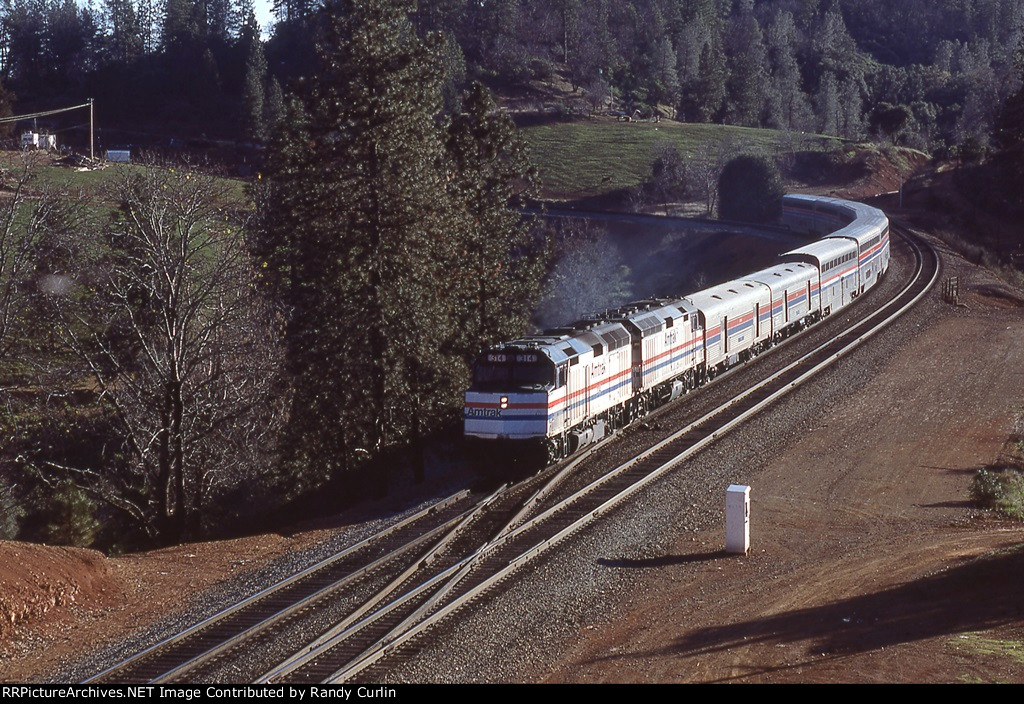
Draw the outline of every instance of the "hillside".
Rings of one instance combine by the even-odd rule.
[[[715,158],[720,153],[791,153],[823,150],[841,145],[843,141],[823,136],[781,132],[774,130],[716,125],[682,123],[670,120],[625,122],[611,117],[594,117],[525,127],[523,133],[531,148],[531,154],[541,175],[545,197],[554,200],[577,200],[621,192],[640,185],[648,179],[656,150],[664,144],[675,144],[689,160]]]

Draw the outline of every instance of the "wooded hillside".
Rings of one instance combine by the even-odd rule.
[[[933,150],[965,146],[974,153],[987,147],[997,107],[1020,86],[1013,55],[1020,42],[1024,6],[1016,0],[684,0],[496,0],[483,3],[466,0],[420,0],[411,18],[418,33],[442,35],[444,110],[454,110],[458,93],[476,78],[502,93],[520,93],[530,82],[564,80],[572,87],[570,96],[556,105],[534,105],[564,112],[599,110],[650,112],[657,107],[679,120],[804,130],[851,138],[881,133],[909,146]],[[277,0],[275,21],[263,42],[250,0],[106,0],[82,7],[73,0],[2,0],[0,17],[3,36],[0,75],[6,88],[0,99],[23,112],[94,98],[105,140],[165,146],[200,137],[260,143],[273,132],[284,111],[284,97],[314,67],[314,44],[323,39],[325,22],[316,0]],[[67,142],[84,139],[79,117],[48,125],[67,134]]]

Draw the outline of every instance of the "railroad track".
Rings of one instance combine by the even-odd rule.
[[[267,645],[288,631],[315,632],[317,627],[305,623],[313,613],[326,608],[339,615],[336,623],[321,634],[314,643],[330,637],[386,601],[393,593],[400,595],[436,575],[494,535],[519,510],[528,497],[553,476],[569,471],[587,457],[582,455],[552,466],[523,482],[499,490],[484,498],[465,490],[440,501],[262,591],[178,633],[89,678],[85,683],[171,683],[216,678],[219,667],[240,653]]]
[[[471,555],[380,612],[373,614],[368,620],[317,644],[262,677],[260,681],[297,683],[363,681],[379,681],[394,661],[414,649],[418,638],[507,579],[526,564],[537,559],[709,445],[724,434],[795,389],[892,323],[925,295],[939,275],[939,259],[934,250],[904,230],[898,232],[913,250],[916,264],[910,280],[897,296],[873,311],[866,310],[838,334],[693,421],[645,451],[554,503],[550,486],[542,490],[545,499],[532,501],[490,542]]]
[[[308,569],[99,674],[88,682],[168,682],[218,678],[218,668],[241,650],[252,651],[291,628],[301,632],[303,617],[328,606],[340,614],[330,628],[317,630],[317,636],[269,670],[243,675],[256,681],[307,683],[376,679],[400,656],[411,651],[423,634],[512,575],[519,568],[537,558],[654,481],[746,419],[795,388],[887,325],[921,298],[938,276],[938,255],[904,231],[894,228],[915,251],[916,267],[910,281],[897,296],[874,311],[857,309],[860,317],[832,339],[776,369],[769,376],[696,417],[679,430],[639,455],[607,472],[578,471],[590,453],[569,460],[485,498],[462,491]],[[712,387],[730,377],[722,374]]]
[[[385,567],[387,563],[414,553],[468,511],[471,504],[469,491],[464,491],[442,500],[262,591],[186,629],[87,679],[85,683],[114,682],[166,682],[192,672],[198,667],[228,654],[235,645],[315,604],[329,590],[368,576]]]

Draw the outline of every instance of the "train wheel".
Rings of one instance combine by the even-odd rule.
[[[564,457],[564,447],[561,438],[549,438],[546,443],[548,465],[558,461]]]

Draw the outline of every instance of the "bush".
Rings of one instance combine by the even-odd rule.
[[[90,547],[95,541],[101,525],[94,515],[97,506],[85,493],[70,480],[65,480],[57,488],[52,498],[48,513],[50,520],[45,529],[46,541],[51,544]]]
[[[781,214],[781,199],[784,194],[781,177],[775,164],[769,159],[763,156],[741,155],[728,162],[719,177],[719,213],[722,218],[763,223],[777,220]]]
[[[979,471],[972,482],[969,492],[972,499],[982,507],[992,509],[1016,520],[1024,520],[1024,474],[1016,470],[1008,469],[1001,471],[992,471],[983,469]]]
[[[16,538],[19,532],[21,521],[25,514],[17,496],[15,496],[13,489],[4,478],[0,476],[0,539],[12,540]]]
[[[999,480],[999,474],[982,468],[975,476],[969,489],[969,495],[974,502],[985,508],[994,508],[996,501],[1001,494],[1001,486]]]
[[[684,197],[688,194],[687,171],[686,159],[676,144],[671,142],[665,142],[656,146],[650,176],[644,187],[653,201],[663,203],[668,216],[668,203]]]

